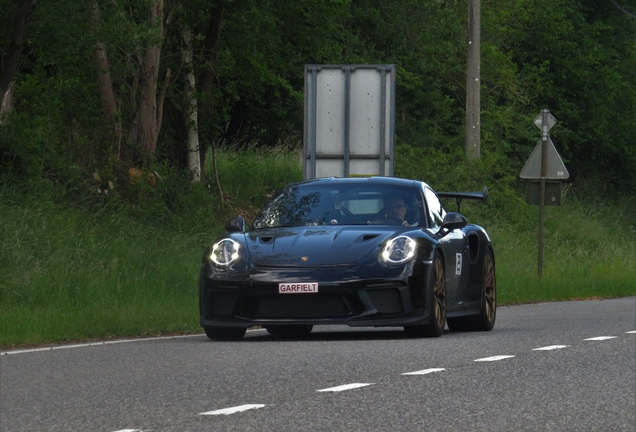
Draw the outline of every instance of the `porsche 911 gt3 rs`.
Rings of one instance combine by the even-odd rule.
[[[301,336],[310,333],[314,325],[336,324],[352,326],[400,326],[411,337],[440,337],[447,324],[450,331],[490,331],[495,323],[497,302],[494,252],[490,238],[482,227],[470,223],[458,212],[447,212],[440,198],[469,199],[487,201],[487,191],[436,193],[424,182],[387,177],[365,178],[321,178],[288,185],[265,205],[248,230],[241,216],[227,222],[226,232],[204,252],[200,270],[199,297],[201,325],[211,340],[235,340],[243,337],[248,327],[259,325],[272,334]]]

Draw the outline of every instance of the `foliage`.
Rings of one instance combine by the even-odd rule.
[[[536,2],[536,13],[529,17],[529,34],[518,42],[513,58],[518,68],[539,74],[537,102],[552,111],[559,121],[559,127],[555,129],[553,135],[571,175],[576,179],[603,179],[609,192],[620,190],[627,192],[634,189],[636,160],[634,156],[634,140],[636,125],[633,120],[636,110],[636,94],[632,83],[636,80],[633,56],[636,52],[636,22],[609,2],[593,0],[577,1],[561,0],[555,1]]]
[[[0,168],[15,181],[45,177],[63,184],[89,179],[95,170],[108,174],[123,192],[127,187],[126,172],[132,167],[148,171],[163,166],[187,178],[185,167],[187,125],[184,114],[190,101],[184,97],[183,29],[193,32],[195,48],[194,71],[198,78],[212,72],[213,84],[198,82],[197,98],[211,109],[199,131],[203,154],[217,141],[258,142],[261,147],[274,147],[281,140],[298,140],[303,130],[303,64],[393,64],[397,65],[396,139],[401,152],[420,151],[432,157],[459,157],[458,149],[464,146],[465,76],[467,5],[465,0],[359,0],[175,1],[165,2],[163,34],[147,17],[148,8],[158,0],[130,0],[119,2],[71,0],[64,2],[38,2],[28,28],[17,75],[16,107],[0,128]],[[559,120],[551,133],[575,183],[597,182],[605,193],[629,193],[636,186],[636,85],[636,21],[609,2],[598,0],[483,0],[482,5],[482,94],[482,152],[488,160],[482,168],[508,184],[521,169],[539,136],[531,120],[545,107]],[[160,83],[171,69],[157,150],[149,159],[134,139],[140,92],[142,58],[148,47],[161,42]],[[103,71],[96,68],[95,48],[98,41],[105,46],[121,130],[114,136],[103,110],[97,78]],[[11,28],[14,7],[0,7],[0,22]],[[10,31],[0,32],[0,56],[6,55],[10,42]],[[214,20],[221,22],[218,45],[210,44]]]
[[[264,148],[253,145],[249,145],[243,148],[232,146],[220,147],[219,152],[221,157],[217,165],[219,176],[223,179],[222,186],[225,198],[232,202],[247,204],[253,208],[259,208],[270,195],[288,183],[302,179],[301,153],[294,149],[294,145],[286,144],[281,144],[273,148]],[[205,158],[211,163],[212,157]],[[211,165],[208,170],[212,169]]]

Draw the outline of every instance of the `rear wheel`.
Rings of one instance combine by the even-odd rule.
[[[289,336],[296,337],[300,337],[305,336],[310,334],[313,328],[313,325],[276,325],[272,326],[266,326],[265,328],[267,332],[273,335]]]
[[[433,300],[430,307],[430,323],[426,325],[409,326],[405,326],[404,330],[407,336],[412,337],[440,337],[443,333],[446,321],[446,290],[444,264],[443,260],[440,254],[436,252],[432,267],[432,280]]]
[[[233,341],[242,339],[246,332],[247,328],[223,327],[205,327],[204,330],[208,338],[212,340],[216,340]]]
[[[492,252],[489,248],[484,258],[483,296],[481,311],[477,321],[477,330],[486,331],[490,331],[494,326],[496,318],[497,299],[496,286],[496,277],[494,257]]]
[[[482,288],[482,302],[480,312],[478,316],[451,318],[448,319],[448,326],[451,331],[489,331],[493,329],[495,323],[497,303],[496,284],[496,277],[494,257],[492,252],[489,248],[484,257]]]

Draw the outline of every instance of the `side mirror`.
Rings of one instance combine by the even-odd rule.
[[[226,231],[231,232],[241,232],[245,231],[245,219],[241,216],[237,216],[226,223],[225,228]]]
[[[440,228],[440,233],[445,236],[447,233],[456,229],[460,229],[464,228],[467,224],[467,219],[462,215],[458,213],[450,212],[446,214],[446,215]]]

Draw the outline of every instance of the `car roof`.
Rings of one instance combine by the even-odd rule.
[[[429,186],[425,183],[420,181],[393,177],[373,176],[375,177],[355,177],[351,178],[331,177],[317,178],[294,183],[287,186],[292,187],[305,184],[331,184],[336,185],[340,184],[357,185],[381,185],[392,186],[415,187]]]

